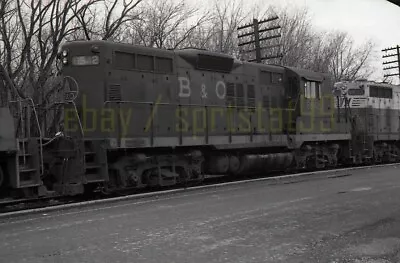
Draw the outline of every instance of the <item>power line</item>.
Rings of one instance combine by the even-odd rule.
[[[383,70],[388,70],[397,69],[398,72],[397,73],[389,74],[385,74],[384,77],[398,76],[400,81],[400,47],[398,44],[396,47],[388,48],[382,50],[382,52],[385,52],[385,55],[382,56],[382,58],[391,58],[395,57],[395,60],[391,60],[383,62],[383,65],[390,65],[384,68]],[[388,55],[388,52],[392,52],[390,53]],[[398,65],[393,65],[393,64],[397,64]],[[394,54],[393,52],[394,50]]]
[[[276,58],[280,58],[283,56],[279,51],[274,54],[266,55],[262,56],[262,51],[269,50],[282,46],[279,44],[274,44],[265,46],[261,46],[261,42],[266,42],[271,40],[280,38],[281,34],[278,29],[282,29],[280,25],[276,25],[265,28],[260,28],[260,25],[278,20],[280,18],[276,16],[259,21],[257,19],[253,19],[253,23],[238,27],[237,30],[239,31],[252,29],[252,31],[243,33],[238,32],[239,43],[238,45],[239,47],[250,46],[250,49],[245,50],[241,50],[241,54],[247,53],[251,53],[255,52],[255,59],[251,59],[247,61],[260,63],[264,60]],[[262,34],[267,33],[267,36]]]
[[[266,42],[275,39],[280,38],[281,36],[280,32],[276,32],[282,28],[278,25],[272,26],[265,28],[260,28],[260,24],[261,25],[265,23],[270,23],[279,19],[280,18],[276,16],[260,21],[254,19],[252,24],[245,25],[238,28],[238,30],[253,30],[250,32],[242,33],[238,32],[239,43],[239,47],[243,47],[247,46],[248,49],[240,50],[242,56],[247,53],[251,53],[255,52],[255,59],[250,59],[247,61],[261,63],[263,60],[282,57],[282,54],[264,55],[262,58],[262,51],[270,50],[281,46],[279,45],[273,45],[261,46],[261,42]],[[267,36],[264,36],[266,32]]]

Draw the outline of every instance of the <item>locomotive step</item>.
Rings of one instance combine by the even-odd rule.
[[[31,139],[27,138],[19,138],[17,139],[19,143],[22,143],[27,142]]]
[[[97,169],[101,168],[101,166],[93,164],[86,164],[85,167],[85,169]]]
[[[25,181],[20,181],[20,188],[35,187],[40,186],[41,184],[36,182],[35,180],[29,180]]]
[[[97,153],[94,152],[85,152],[85,155],[93,155]]]
[[[19,171],[21,173],[25,173],[36,172],[37,170],[38,169],[30,168],[20,168]]]
[[[85,175],[86,183],[92,183],[103,182],[106,181],[102,178],[98,176],[100,175],[96,174],[87,174]]]
[[[20,153],[18,153],[18,157],[32,157],[33,155],[29,153],[24,153],[26,154]]]

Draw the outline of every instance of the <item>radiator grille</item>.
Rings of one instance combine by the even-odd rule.
[[[121,101],[122,97],[121,92],[121,86],[119,85],[109,85],[107,92],[107,100],[110,101]]]

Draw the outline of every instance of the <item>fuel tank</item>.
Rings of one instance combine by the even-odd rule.
[[[275,154],[251,155],[245,155],[240,158],[240,168],[236,174],[242,175],[253,174],[266,173],[277,170],[283,170],[289,168],[293,162],[294,158],[294,153],[273,153]]]

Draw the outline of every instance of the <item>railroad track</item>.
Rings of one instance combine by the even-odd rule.
[[[351,170],[358,169],[378,168],[383,167],[400,165],[400,163],[385,164],[369,166],[365,165],[360,166],[342,167],[338,167],[331,169],[301,172],[274,172],[271,174],[262,176],[258,175],[251,175],[239,178],[231,177],[220,177],[216,178],[212,175],[205,175],[206,180],[198,184],[179,185],[156,190],[152,189],[132,190],[126,190],[107,195],[96,192],[90,196],[80,196],[72,197],[58,196],[30,199],[24,199],[14,200],[6,199],[0,200],[0,214],[9,214],[14,212],[27,211],[34,211],[42,208],[51,207],[61,207],[67,205],[71,205],[83,203],[96,203],[96,201],[107,200],[107,199],[118,200],[125,197],[130,197],[135,198],[135,196],[140,197],[144,195],[156,195],[159,193],[172,193],[181,190],[200,189],[198,188],[223,185],[234,183],[239,183],[270,180],[270,184],[285,184],[301,182],[311,180],[351,176]]]
[[[76,203],[86,201],[81,198],[66,197],[58,196],[54,196],[52,197],[48,197],[29,199],[6,200],[0,200],[0,214],[5,213],[34,209],[46,207],[56,206],[68,204],[72,203]]]

